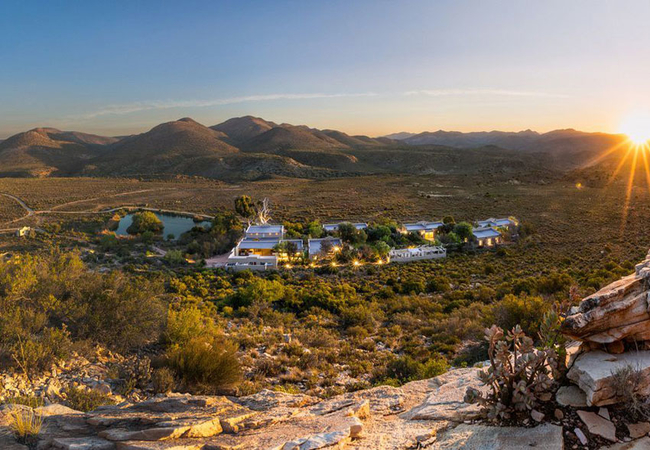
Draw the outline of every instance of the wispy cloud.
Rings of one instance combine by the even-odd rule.
[[[569,96],[564,94],[530,91],[504,90],[496,89],[437,89],[433,90],[415,90],[404,92],[404,95],[411,96],[429,96],[433,97],[454,96],[497,96],[520,97],[535,97],[558,98],[568,98]]]
[[[178,108],[199,108],[219,106],[251,102],[259,102],[279,100],[303,100],[354,97],[369,97],[376,96],[376,93],[369,92],[365,93],[338,93],[332,94],[318,93],[296,94],[277,94],[257,95],[205,100],[173,100],[136,102],[125,104],[109,105],[100,109],[71,117],[77,119],[91,119],[102,116],[111,115],[123,115],[141,111],[158,110]]]

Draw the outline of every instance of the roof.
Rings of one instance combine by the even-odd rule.
[[[259,234],[268,233],[281,234],[285,231],[283,225],[278,225],[267,224],[263,225],[250,225],[246,231],[246,234]]]
[[[439,228],[444,225],[442,222],[433,222],[421,221],[419,222],[411,223],[407,223],[403,224],[404,229],[409,232],[435,230]]]
[[[260,239],[250,238],[243,238],[238,245],[239,249],[272,249],[281,242],[279,238],[264,238]]]
[[[501,233],[493,228],[489,227],[485,228],[477,228],[473,230],[473,235],[477,238],[492,238],[501,236]]]
[[[509,218],[491,218],[484,220],[477,222],[480,227],[488,227],[492,226],[499,227],[506,227],[512,225],[516,225],[516,222]]]
[[[324,224],[323,227],[326,231],[334,231],[338,230],[339,226],[342,224],[347,223],[351,223],[349,222],[339,222],[341,223],[331,224]],[[368,228],[368,225],[365,223],[352,223],[357,230],[360,230]]]
[[[322,243],[326,241],[330,242],[332,246],[341,246],[342,244],[341,239],[335,238],[323,238],[319,239],[309,239],[308,242],[309,254],[312,255],[319,254],[321,251],[321,247]]]

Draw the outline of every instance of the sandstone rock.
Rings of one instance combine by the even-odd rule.
[[[554,417],[558,420],[563,420],[564,418],[564,414],[562,410],[556,408],[554,411]]]
[[[289,441],[273,450],[314,450],[333,446],[341,443],[350,437],[349,433],[345,431],[335,431],[337,432],[322,433],[306,438]]]
[[[83,415],[84,413],[73,409],[63,405],[57,404],[53,404],[49,405],[35,408],[35,412],[45,417],[57,415]]]
[[[650,432],[650,422],[640,422],[642,423],[627,424],[628,431],[631,438],[636,439],[646,435]]]
[[[617,370],[630,366],[641,371],[643,375],[641,378],[643,382],[638,388],[637,393],[642,396],[648,396],[650,392],[650,351],[628,352],[618,355],[612,355],[599,350],[581,354],[567,374],[568,378],[575,382],[586,394],[588,405],[602,406],[616,403],[618,401],[613,383],[615,374]]]
[[[634,274],[623,278],[605,287],[594,294],[584,299],[580,304],[577,312],[568,316],[562,324],[562,331],[567,335],[580,340],[608,344],[612,344],[618,341],[643,341],[650,340],[650,306],[648,281],[650,277],[650,254],[647,259],[637,266]],[[611,348],[615,351],[621,350],[621,344],[614,344]]]
[[[612,422],[592,412],[584,411],[581,410],[576,413],[585,424],[591,434],[595,434],[613,442],[617,442],[616,434],[616,428]]]
[[[65,450],[113,450],[116,448],[114,443],[95,437],[82,437],[78,438],[55,438],[52,442],[52,447],[56,449]]]
[[[439,435],[437,440],[430,448],[434,450],[454,450],[458,449],[471,450],[518,450],[533,447],[548,450],[563,450],[563,436],[561,427],[550,424],[540,425],[534,428],[500,427],[493,427],[481,425],[474,425],[462,424]]]

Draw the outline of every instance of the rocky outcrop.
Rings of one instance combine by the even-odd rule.
[[[636,266],[635,273],[613,283],[584,299],[577,308],[565,320],[561,330],[567,335],[578,340],[600,344],[608,344],[622,352],[622,345],[611,345],[622,341],[637,342],[650,341],[650,253],[645,260]]]
[[[618,371],[630,367],[640,372],[639,382],[636,388],[636,393],[643,397],[650,395],[650,351],[631,351],[615,355],[600,351],[591,351],[579,355],[566,376],[582,389],[586,395],[587,404],[599,406],[614,404],[621,400],[618,396],[616,379]]]
[[[45,422],[37,447],[41,450],[204,450],[228,449],[307,450],[341,448],[367,449],[458,448],[455,443],[464,442],[465,448],[488,449],[507,448],[507,435],[517,436],[517,441],[553,450],[562,448],[561,427],[548,424],[526,429],[489,427],[480,425],[459,424],[476,416],[474,406],[464,403],[463,398],[468,387],[481,389],[476,369],[455,369],[439,377],[409,383],[399,388],[384,386],[345,394],[326,400],[299,394],[295,395],[266,390],[247,397],[197,396],[182,394],[160,395],[142,402],[103,406],[89,413],[81,413],[59,405],[49,405],[40,410]],[[27,450],[14,442],[1,448]],[[0,411],[0,429],[3,424]]]

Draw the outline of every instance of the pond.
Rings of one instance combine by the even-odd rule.
[[[162,233],[165,238],[170,234],[174,234],[174,240],[178,239],[181,235],[196,226],[200,226],[206,228],[210,228],[212,222],[208,221],[195,222],[193,218],[189,217],[160,213],[156,212],[155,215],[163,222],[164,228]],[[128,235],[127,230],[132,223],[133,214],[128,214],[120,220],[117,230],[114,232],[118,235]]]

